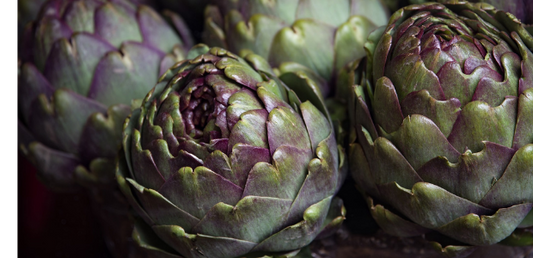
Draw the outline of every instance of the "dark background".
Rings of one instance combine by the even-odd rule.
[[[36,177],[36,171],[32,164],[24,158],[22,153],[18,153],[18,226],[18,257],[44,257],[65,258],[69,257],[84,258],[94,257],[105,258],[111,257],[101,236],[100,228],[94,215],[87,195],[83,193],[55,193],[45,187]]]

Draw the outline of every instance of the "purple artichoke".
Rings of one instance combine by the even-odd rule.
[[[124,126],[124,160],[119,166],[117,177],[122,191],[149,227],[136,226],[134,234],[140,246],[169,257],[235,257],[296,252],[320,234],[325,234],[338,227],[344,219],[342,201],[334,196],[344,180],[342,148],[337,145],[329,116],[321,99],[303,83],[292,86],[300,95],[289,89],[273,76],[269,66],[261,57],[251,54],[243,59],[221,48],[209,48],[200,44],[189,56],[194,58],[176,64],[170,71],[168,84],[162,90],[155,88],[145,98],[140,108],[135,110]],[[150,236],[150,231],[165,243],[157,245]]]
[[[184,51],[192,46],[189,32],[178,16],[169,12],[163,14],[168,22],[151,8],[143,5],[136,5],[126,0],[53,0],[45,3],[37,20],[28,27],[25,33],[24,47],[19,77],[19,127],[21,148],[36,165],[40,177],[49,187],[57,189],[71,189],[77,186],[77,179],[89,184],[93,182],[114,182],[114,159],[120,146],[122,124],[128,114],[133,99],[142,98],[155,84],[160,76],[173,64],[184,57]]]
[[[366,74],[361,85],[354,87],[352,140],[349,157],[352,174],[358,186],[367,196],[374,218],[385,231],[400,236],[411,236],[437,232],[455,241],[442,251],[451,254],[464,250],[466,246],[479,246],[499,243],[518,244],[532,244],[529,238],[520,237],[521,229],[533,226],[533,135],[533,38],[513,15],[491,8],[484,9],[470,3],[430,4],[407,6],[393,14],[387,26],[369,36],[366,47],[369,54]]]

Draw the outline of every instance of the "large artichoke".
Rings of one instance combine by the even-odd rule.
[[[369,33],[378,26],[385,25],[388,18],[388,11],[380,0],[338,0],[332,1],[310,0],[285,0],[265,1],[223,0],[214,2],[206,10],[205,17],[204,42],[212,46],[220,46],[238,54],[245,50],[249,50],[267,59],[273,67],[279,68],[280,73],[300,71],[303,69],[292,63],[296,63],[305,67],[328,82],[334,81],[336,73],[349,62],[365,56],[363,45]],[[322,92],[326,97],[331,91],[328,87],[323,87]]]
[[[432,3],[405,7],[393,14],[387,26],[371,34],[367,43],[368,59],[366,77],[361,85],[354,87],[353,132],[349,155],[352,174],[360,189],[367,194],[374,218],[385,231],[400,236],[412,236],[435,231],[454,240],[453,244],[478,246],[494,244],[503,241],[512,244],[532,244],[519,236],[517,228],[533,226],[533,218],[530,212],[533,204],[533,85],[533,38],[511,14],[489,8],[485,10],[469,3],[448,4],[444,5]],[[453,253],[464,248],[450,246],[443,251]]]
[[[171,251],[156,244],[143,227],[135,227],[135,237],[141,246],[159,253],[179,257],[235,257],[292,252],[308,244],[321,232],[329,232],[340,225],[344,217],[342,201],[333,197],[342,183],[344,176],[339,167],[343,164],[329,117],[320,98],[302,84],[292,86],[300,93],[299,97],[271,75],[271,71],[265,60],[254,54],[246,55],[246,61],[223,49],[199,45],[190,55],[193,59],[178,63],[170,71],[170,80],[163,90],[155,88],[146,97],[141,107],[135,110],[125,124],[123,142],[125,158],[117,173],[119,184],[132,205],[160,239],[171,247]]]
[[[126,0],[53,0],[45,3],[38,19],[28,27],[25,33],[25,43],[19,77],[19,131],[21,147],[36,165],[41,178],[49,187],[59,189],[70,189],[77,186],[76,177],[88,183],[97,182],[114,182],[114,159],[121,143],[121,132],[123,121],[130,112],[130,105],[133,99],[142,98],[155,84],[160,76],[173,64],[184,57],[184,51],[192,46],[189,32],[178,16],[168,12],[164,14],[170,23],[149,7],[135,4]]]

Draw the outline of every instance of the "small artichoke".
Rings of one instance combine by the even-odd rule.
[[[37,166],[40,178],[52,189],[75,189],[80,181],[89,182],[114,182],[114,159],[121,144],[121,131],[124,120],[131,111],[130,106],[133,99],[142,98],[155,84],[160,75],[177,61],[182,59],[192,44],[188,30],[177,15],[167,12],[165,16],[170,23],[148,6],[134,4],[127,0],[53,0],[45,3],[37,20],[27,27],[19,78],[19,141],[22,149]]]
[[[380,0],[339,0],[331,1],[283,0],[267,1],[224,0],[213,2],[213,6],[207,6],[205,16],[204,40],[208,45],[222,47],[239,54],[244,50],[249,50],[267,59],[272,66],[278,68],[280,73],[302,70],[299,66],[295,67],[294,63],[305,66],[312,72],[329,82],[334,81],[336,73],[349,62],[366,56],[363,46],[369,33],[379,26],[385,25],[389,14],[386,8]],[[324,96],[328,96],[331,91],[328,87],[321,89]]]
[[[339,150],[329,116],[321,99],[305,88],[301,88],[299,97],[275,78],[265,60],[251,53],[243,59],[223,49],[199,45],[190,52],[192,59],[177,63],[169,72],[169,81],[163,89],[155,88],[147,95],[139,109],[134,110],[130,118],[125,121],[123,136],[124,158],[117,172],[117,178],[121,189],[135,209],[151,229],[147,230],[140,226],[135,226],[134,237],[140,245],[155,252],[173,257],[255,257],[254,255],[293,253],[308,244],[321,233],[326,234],[339,226],[345,217],[341,199],[333,198],[344,179],[342,154]],[[146,232],[151,230],[168,246],[156,245]]]
[[[454,240],[454,244],[442,250],[451,254],[458,252],[467,246],[481,246],[499,243],[520,244],[533,244],[520,237],[520,229],[533,225],[533,136],[533,38],[513,15],[491,8],[484,9],[469,3],[441,4],[429,3],[405,7],[393,14],[387,26],[371,34],[366,45],[368,56],[367,69],[361,84],[355,86],[351,118],[353,127],[349,154],[351,172],[358,186],[367,196],[374,218],[385,231],[400,236],[411,236],[437,232]]]

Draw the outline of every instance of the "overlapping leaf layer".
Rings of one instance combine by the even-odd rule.
[[[120,146],[122,124],[129,113],[132,100],[143,97],[154,85],[160,75],[178,60],[184,58],[184,52],[193,45],[188,31],[177,14],[165,13],[170,23],[148,6],[134,4],[127,0],[106,1],[102,0],[55,0],[46,2],[37,20],[28,26],[24,36],[23,53],[19,79],[19,128],[22,148],[39,169],[40,176],[49,187],[57,189],[71,189],[77,187],[80,179],[85,183],[104,182],[113,182],[114,159]]]
[[[172,68],[170,80],[163,90],[154,89],[147,95],[141,108],[134,111],[124,128],[125,164],[119,172],[119,183],[132,204],[155,233],[174,250],[175,256],[194,257],[238,257],[248,254],[270,254],[294,251],[310,243],[320,232],[339,225],[343,218],[342,201],[333,198],[344,178],[339,169],[339,153],[329,117],[323,106],[300,100],[296,94],[261,68],[269,67],[259,56],[248,55],[246,61],[223,49],[198,46],[198,57],[177,64]]]
[[[397,235],[406,236],[419,235],[434,230],[462,243],[476,246],[495,244],[510,236],[516,228],[533,226],[530,211],[533,204],[533,71],[533,38],[512,15],[491,8],[483,9],[468,3],[414,5],[399,10],[392,16],[388,26],[372,34],[366,45],[369,56],[366,78],[361,85],[354,88],[353,142],[350,147],[350,159],[353,176],[362,190],[368,195],[374,217],[385,230]]]

